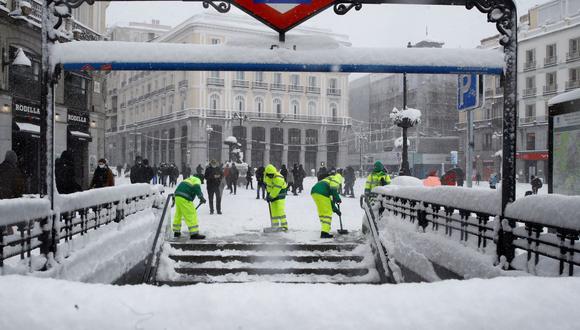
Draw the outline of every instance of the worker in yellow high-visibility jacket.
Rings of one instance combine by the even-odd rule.
[[[199,234],[197,211],[193,203],[196,196],[200,199],[200,204],[206,203],[206,201],[201,190],[201,180],[197,177],[191,176],[180,183],[176,189],[174,200],[176,208],[173,224],[174,237],[180,237],[181,233],[181,228],[182,218],[184,218],[188,228],[191,239],[204,239],[205,236]]]
[[[284,178],[271,163],[265,168],[264,175],[264,179],[263,181],[266,186],[266,190],[267,194],[266,199],[270,206],[270,212],[272,231],[287,231],[288,227],[285,210],[285,199],[287,192],[287,184]]]
[[[384,169],[383,164],[379,161],[375,161],[373,170],[368,176],[365,185],[365,195],[369,195],[373,188],[380,186],[388,185],[391,183],[391,179]]]
[[[341,200],[338,191],[343,182],[343,178],[339,173],[332,175],[325,178],[314,185],[311,191],[311,195],[316,205],[321,226],[321,238],[332,238],[333,234],[330,234],[332,218],[332,212],[337,213],[340,217],[341,213],[337,205],[341,203]]]

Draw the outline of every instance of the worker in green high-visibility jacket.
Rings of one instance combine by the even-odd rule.
[[[173,224],[174,237],[180,237],[181,233],[181,226],[182,218],[184,218],[188,228],[191,239],[205,239],[204,235],[199,234],[198,220],[196,207],[194,206],[193,202],[196,196],[200,199],[200,205],[205,203],[206,201],[201,190],[201,180],[195,176],[190,176],[190,177],[182,181],[175,190],[175,195],[174,200],[176,208]]]
[[[341,203],[340,195],[338,191],[343,182],[343,177],[338,173],[327,177],[315,184],[311,190],[311,195],[316,205],[321,226],[321,238],[331,238],[334,236],[330,234],[332,219],[332,212],[337,213],[340,217],[341,213],[337,205]]]
[[[288,225],[285,210],[285,199],[287,192],[287,184],[284,178],[271,163],[265,168],[263,181],[266,186],[266,190],[267,194],[266,199],[270,206],[271,228],[272,231],[288,231]]]
[[[386,172],[383,165],[380,161],[375,161],[373,170],[368,176],[365,185],[365,194],[368,196],[375,187],[389,185],[391,182],[391,178]]]

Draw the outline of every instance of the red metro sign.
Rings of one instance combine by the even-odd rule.
[[[245,12],[282,34],[332,5],[335,0],[233,0],[232,3]]]

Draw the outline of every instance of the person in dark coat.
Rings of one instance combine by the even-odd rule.
[[[192,169],[188,165],[184,164],[182,166],[182,174],[183,180],[187,179],[188,178],[192,175]],[[197,176],[200,180],[202,184],[204,183],[203,174],[204,173],[200,173],[196,172]]]
[[[57,189],[59,194],[68,194],[76,192],[82,191],[82,187],[76,182],[76,179],[74,167],[73,156],[71,152],[66,150],[61,153],[59,161],[55,163],[55,178]]]
[[[292,193],[295,195],[297,195],[297,191],[300,185],[300,172],[298,166],[299,165],[295,163],[291,171],[291,176],[292,174],[293,180]]]
[[[354,198],[354,186],[356,179],[356,174],[354,168],[351,166],[347,166],[347,167],[344,172],[344,179],[345,185],[344,194],[349,196],[350,197]]]
[[[319,182],[328,176],[328,171],[324,163],[321,163],[321,167],[319,169],[317,173],[317,178]]]
[[[154,176],[154,171],[152,167],[150,167],[148,159],[144,159],[143,162],[143,168],[144,166],[143,173],[143,183],[151,183],[152,180]]]
[[[259,166],[255,173],[257,184],[257,195],[256,199],[260,199],[260,191],[262,191],[262,199],[265,199],[266,197],[265,185],[263,180],[264,174],[265,169],[264,166]]]
[[[25,178],[23,173],[18,167],[17,155],[14,151],[8,150],[5,155],[5,159],[0,165],[0,199],[21,198],[25,190]]]
[[[145,169],[140,156],[135,157],[135,163],[133,167],[131,168],[130,173],[130,180],[132,184],[135,183],[140,183],[144,182],[145,178]]]
[[[197,164],[199,165],[196,168],[196,174],[200,175],[204,175],[204,170],[201,164]]]
[[[253,190],[253,182],[252,178],[253,176],[253,172],[251,167],[248,167],[248,168],[246,172],[246,188],[247,190],[249,185],[252,190]]]
[[[176,185],[177,179],[179,176],[179,171],[175,164],[173,162],[170,166],[169,174],[170,180],[170,187],[172,187]]]
[[[285,181],[288,182],[288,170],[286,166],[287,165],[282,165],[280,170],[280,174],[283,176]]]
[[[531,178],[531,182],[532,190],[533,194],[537,194],[540,188],[541,189],[543,185],[543,184],[540,178],[536,176],[532,175]]]
[[[232,163],[232,165],[230,169],[230,174],[231,190],[234,195],[237,194],[237,188],[239,176],[239,171],[236,166],[236,165]]]
[[[111,170],[107,165],[105,159],[101,159],[98,161],[98,165],[94,172],[92,180],[90,186],[91,189],[96,188],[109,187],[115,185],[114,176]]]
[[[211,160],[207,168],[206,168],[204,176],[206,181],[209,203],[210,210],[210,214],[214,214],[214,205],[213,201],[215,195],[216,199],[215,208],[217,210],[217,214],[221,214],[221,194],[220,185],[224,175],[216,160]]]
[[[120,164],[118,164],[116,168],[117,170],[117,176],[121,177],[123,174],[123,166]]]
[[[302,164],[300,164],[299,167],[299,180],[297,183],[298,188],[297,186],[298,193],[300,193],[304,190],[303,183],[304,180],[307,175],[306,171],[304,169]]]

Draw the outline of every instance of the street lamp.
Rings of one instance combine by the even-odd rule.
[[[207,137],[207,160],[209,163],[210,159],[210,140],[211,134],[214,130],[212,126],[208,124],[206,127]]]

